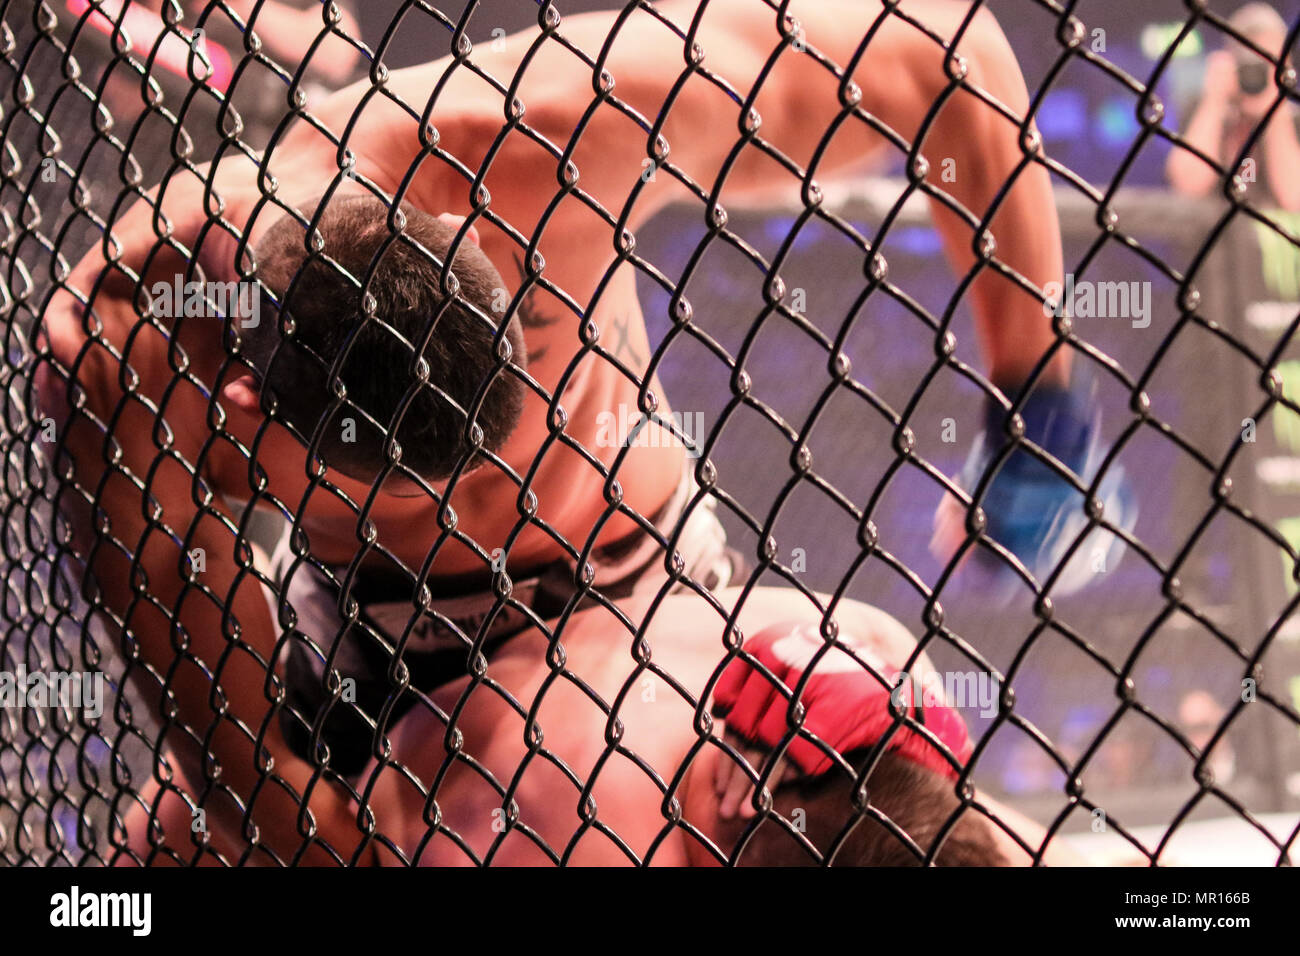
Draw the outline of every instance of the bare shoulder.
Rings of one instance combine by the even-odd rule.
[[[654,663],[673,675],[690,693],[699,693],[726,658],[734,641],[727,636],[727,621],[733,611],[742,640],[772,626],[816,626],[825,616],[820,607],[795,589],[768,587],[745,592],[738,587],[718,592],[711,601],[693,593],[670,596],[652,610],[638,602],[625,602],[621,609],[634,626],[630,628],[607,611],[592,612],[575,618],[562,637],[568,668],[598,686],[602,679],[612,682],[624,680],[635,651],[637,625],[649,614],[640,636]],[[891,614],[863,602],[844,600],[834,606],[831,615],[842,641],[867,647],[880,659],[902,669],[918,646],[914,634]],[[517,666],[528,667],[528,651],[521,647],[512,653],[518,655]],[[830,595],[816,595],[821,607],[831,607]],[[930,669],[928,659],[921,655],[921,669]]]
[[[881,658],[899,666],[905,663],[916,647],[915,637],[907,627],[887,612],[860,601],[842,600],[832,606],[832,596],[816,594],[817,603],[792,588],[759,587],[747,593],[737,587],[716,594],[718,605],[729,612],[739,606],[736,621],[742,636],[747,638],[767,628],[786,624],[817,625],[826,616],[822,608],[830,608],[829,618],[837,624],[840,638],[847,642],[870,646]],[[692,594],[669,599],[656,614],[650,632],[659,640],[671,646],[680,641],[697,645],[703,641],[722,652],[726,620],[718,609],[698,596]],[[681,626],[689,621],[690,627]]]

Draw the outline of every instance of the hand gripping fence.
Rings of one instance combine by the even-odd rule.
[[[1251,243],[1282,263],[1300,249],[1300,221],[1256,202],[1241,171],[1264,137],[1258,123],[1229,164],[1201,152],[1173,129],[1157,91],[1188,37],[1235,38],[1271,60],[1282,113],[1296,100],[1296,71],[1199,2],[1186,2],[1185,19],[1144,77],[1099,53],[1071,4],[1024,0],[1016,6],[1040,31],[1026,117],[982,91],[947,41],[901,3],[884,3],[879,21],[903,21],[945,54],[946,85],[912,143],[863,109],[845,69],[807,42],[784,2],[754,0],[753,17],[769,25],[771,54],[748,91],[711,69],[694,20],[678,22],[647,1],[624,4],[601,50],[571,40],[561,4],[513,2],[536,15],[537,33],[515,76],[495,76],[477,64],[470,36],[488,37],[494,5],[470,2],[456,19],[425,0],[404,0],[372,48],[350,33],[336,3],[317,4],[316,40],[294,69],[257,36],[271,5],[163,3],[156,37],[131,36],[130,4],[0,1],[3,234],[3,535],[0,670],[16,691],[0,709],[0,860],[9,865],[250,863],[363,862],[378,848],[406,863],[437,837],[480,865],[494,863],[508,838],[530,842],[540,861],[569,862],[583,839],[607,840],[627,862],[646,863],[684,821],[680,791],[689,760],[665,773],[624,741],[622,711],[652,677],[698,737],[692,760],[712,741],[740,759],[714,732],[708,704],[657,662],[647,632],[670,591],[697,594],[699,639],[718,650],[709,688],[741,651],[733,624],[753,587],[780,586],[824,616],[822,636],[834,639],[830,596],[873,603],[899,618],[942,673],[986,676],[989,696],[963,709],[976,749],[960,771],[951,818],[978,817],[1018,837],[974,789],[1035,815],[1050,832],[1103,832],[1141,862],[1163,863],[1201,818],[1233,818],[1274,864],[1291,861],[1300,768],[1300,656],[1294,624],[1299,539],[1267,470],[1281,468],[1298,404],[1287,358],[1300,316],[1293,305],[1271,324],[1251,324],[1241,280]],[[242,155],[257,165],[265,204],[295,217],[272,186],[268,162],[293,122],[311,124],[338,149],[338,175],[395,202],[357,171],[347,128],[328,127],[311,112],[312,61],[327,40],[359,51],[369,87],[356,110],[399,109],[422,129],[418,164],[445,166],[473,208],[455,246],[475,223],[496,226],[516,244],[520,283],[503,316],[478,313],[495,335],[542,289],[573,313],[572,359],[549,390],[499,348],[491,378],[514,376],[549,409],[542,457],[566,449],[602,478],[606,513],[576,541],[540,517],[533,477],[484,447],[473,408],[461,409],[468,446],[518,492],[494,507],[518,516],[509,542],[540,528],[576,567],[563,602],[544,620],[518,599],[496,555],[461,530],[451,499],[472,455],[461,456],[443,490],[423,487],[440,529],[421,565],[402,563],[372,531],[377,492],[356,502],[315,468],[307,495],[344,505],[357,547],[349,565],[330,570],[314,557],[294,501],[277,499],[256,456],[209,413],[200,458],[186,461],[168,438],[177,423],[157,420],[157,460],[190,472],[195,516],[224,527],[244,584],[277,595],[277,656],[299,621],[286,582],[315,568],[335,582],[344,619],[339,634],[310,634],[327,666],[322,709],[294,717],[309,738],[310,774],[291,785],[264,755],[268,729],[290,706],[266,657],[265,716],[240,724],[219,674],[243,644],[230,597],[191,566],[174,607],[152,594],[134,540],[115,531],[100,501],[111,476],[139,491],[145,530],[188,550],[188,531],[149,511],[149,480],[123,465],[115,432],[148,397],[132,392],[130,362],[90,321],[76,362],[59,359],[43,332],[51,301],[69,292],[93,314],[96,289],[72,287],[68,273],[95,247],[112,262],[115,222],[179,175],[206,177],[209,232],[239,235],[223,217],[212,169]],[[965,209],[944,191],[936,156],[922,157],[924,132],[958,91],[975,96],[1021,132],[1022,166],[1045,165],[1055,182],[1070,275],[1079,281],[1143,275],[1157,290],[1142,334],[1061,314],[1033,379],[1064,349],[1091,378],[1105,443],[1083,477],[1020,438],[1013,424],[1025,401],[998,389],[969,351],[968,287],[991,269],[1040,300],[1043,293],[983,244],[966,273],[936,283],[919,198],[951,210],[981,237],[1013,184],[1005,182],[989,209]],[[1142,517],[1134,526],[1082,505],[1067,548],[1042,575],[985,532],[986,481],[953,481],[986,397],[1012,422],[996,464],[1025,447],[1094,505],[1107,475],[1125,468]],[[709,428],[669,427],[691,449],[692,497],[667,528],[623,502],[621,470],[637,432],[608,463],[568,434],[560,393],[592,361],[611,364],[638,389],[637,420],[656,414],[655,376],[678,409],[708,409]],[[766,140],[753,103],[779,62],[806,55],[839,84],[840,114],[812,155],[820,155],[843,124],[865,124],[890,143],[904,177],[823,192],[812,174]],[[385,53],[410,29],[435,31],[451,71],[469,71],[499,95],[498,129],[483,161],[473,168],[444,147],[429,119],[443,87],[408,103],[392,87]],[[1044,153],[1032,125],[1053,90],[1086,72],[1124,94],[1137,125],[1102,187]],[[469,682],[454,707],[417,695],[441,728],[445,760],[423,776],[390,757],[396,700],[416,691],[402,651],[426,613],[459,635]],[[332,711],[349,708],[334,654],[345,631],[362,632],[390,649],[385,702],[369,716],[374,771],[350,777],[333,768],[322,730]],[[674,162],[664,128],[687,81],[712,83],[738,106],[735,146],[714,182],[696,182]],[[653,17],[683,44],[675,82],[658,115],[643,115],[620,98],[607,53],[632,17]],[[585,190],[573,153],[596,110],[616,110],[644,132],[647,176],[630,178],[623,207],[607,207]],[[589,304],[577,301],[548,275],[538,244],[562,205],[577,203],[608,226],[612,260]],[[561,47],[591,72],[591,99],[566,141],[541,134],[517,93],[523,72],[544,47]],[[653,539],[667,579],[638,612],[594,585],[593,547],[602,525],[621,513]],[[552,157],[554,191],[530,234],[496,213],[484,182],[508,139],[524,137]],[[689,574],[678,551],[690,515],[715,507],[748,568],[734,612]],[[211,601],[230,647],[220,660],[197,660],[178,624],[173,668],[149,660],[128,617],[143,604],[178,622],[181,601]],[[474,551],[493,583],[495,606],[475,629],[427,609],[430,576],[449,541]],[[585,778],[548,747],[535,714],[558,685],[576,687],[599,712],[600,758]],[[497,679],[486,651],[490,621],[512,608],[544,635],[546,674],[534,699],[518,699]],[[629,675],[617,695],[602,694],[566,668],[562,646],[582,610],[604,607]],[[633,269],[652,339],[644,371],[632,367],[589,317],[623,265]],[[644,809],[659,836],[641,848],[602,818],[596,778],[615,760],[634,765],[662,797]],[[1190,204],[1128,181],[1155,147],[1195,152],[1218,176],[1216,198]],[[364,560],[382,556],[405,570],[410,617],[386,639],[359,616],[353,589]],[[795,207],[724,210],[719,198],[740,157],[762,152],[800,191]],[[39,378],[55,371],[76,414],[102,432],[102,481],[89,482],[38,401]],[[235,806],[238,847],[151,827],[143,844],[127,839],[126,818],[156,813],[166,797],[197,811]],[[507,776],[492,772],[457,727],[486,698],[501,708],[524,755]],[[465,837],[440,790],[454,774],[477,774],[501,811],[487,852]],[[572,824],[562,841],[547,840],[515,802],[530,766],[548,767]],[[211,449],[234,446],[248,463],[250,506],[226,519],[202,476]],[[103,707],[22,695],[24,674],[103,675]],[[253,789],[236,790],[211,748],[232,723],[262,752]],[[400,823],[424,835],[403,843],[375,806],[379,772],[402,775],[423,797]],[[351,801],[355,841],[336,848],[318,831],[303,794],[329,791]],[[108,359],[120,367],[124,398],[107,418],[77,396],[79,370]],[[930,514],[946,491],[970,514],[957,556],[929,558]],[[632,237],[627,220],[655,174],[676,181],[690,196]],[[134,607],[113,606],[87,570],[102,548],[130,560]],[[289,559],[276,575],[253,558],[260,520],[251,504],[267,506],[289,527]],[[206,675],[211,725],[187,725],[176,708],[181,660]],[[962,586],[972,554],[991,555],[1017,582],[1008,602]],[[1056,586],[1079,560],[1123,561],[1077,597]],[[866,764],[844,765],[866,787],[841,835],[882,812],[869,804],[876,753]],[[293,818],[296,846],[273,843],[260,831],[257,805]],[[187,741],[207,756],[187,789],[173,774],[171,750]],[[773,810],[763,810],[733,846],[704,842],[714,859],[733,862]],[[165,352],[174,378],[207,393],[179,345]],[[171,239],[160,211],[155,249],[181,253],[194,279],[197,254]],[[922,845],[893,828],[918,861],[933,862],[944,840]],[[833,862],[834,852],[796,836],[811,862]],[[391,434],[421,387],[414,382],[392,422],[371,422]],[[438,261],[446,302],[459,301],[454,273]],[[147,310],[137,308],[138,330],[169,334]],[[1091,547],[1104,534],[1124,541],[1123,557]],[[73,511],[94,515],[89,538],[74,526]],[[871,63],[874,29],[862,35],[859,58]],[[142,287],[142,277],[117,264],[109,272]],[[242,360],[228,336],[225,371]],[[333,406],[367,414],[338,392]],[[893,710],[895,731],[916,721]],[[984,6],[972,4],[959,38]],[[1038,859],[1043,841],[1019,841]],[[300,436],[316,455],[321,434]]]

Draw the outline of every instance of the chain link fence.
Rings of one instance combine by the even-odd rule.
[[[1237,43],[1272,64],[1270,117],[1288,116],[1296,99],[1294,68],[1207,5],[1188,2],[1148,76],[1111,63],[1075,5],[1026,0],[997,12],[1038,17],[1054,58],[1021,116],[991,97],[949,56],[933,114],[955,95],[978,97],[1009,129],[1025,131],[1046,97],[1081,71],[1098,71],[1130,96],[1137,132],[1109,182],[1094,183],[1023,141],[1024,164],[1051,170],[1066,253],[1053,350],[1071,354],[1101,441],[1085,476],[1031,451],[1077,493],[1076,522],[1046,573],[1004,548],[981,517],[997,469],[1029,446],[1012,427],[983,481],[954,482],[991,402],[1006,423],[1029,399],[999,390],[985,370],[967,292],[981,271],[999,271],[1030,297],[1042,292],[989,249],[963,276],[935,272],[941,246],[921,199],[954,211],[976,236],[1012,191],[1008,180],[987,209],[959,209],[945,192],[944,162],[855,106],[845,74],[774,0],[751,3],[769,54],[746,90],[693,52],[697,26],[641,1],[609,15],[609,45],[596,49],[560,3],[534,3],[537,24],[514,77],[481,68],[477,53],[510,43],[487,3],[451,15],[423,0],[407,1],[367,46],[339,4],[32,2],[0,1],[4,305],[3,534],[0,670],[17,689],[32,675],[82,675],[82,700],[15,696],[0,708],[0,859],[10,865],[291,862],[413,860],[439,842],[478,864],[498,861],[511,840],[528,842],[539,862],[580,859],[579,844],[599,836],[627,861],[650,862],[672,834],[697,831],[682,814],[683,780],[714,736],[706,691],[740,651],[731,629],[758,588],[783,588],[815,622],[842,601],[861,601],[902,621],[941,675],[980,675],[983,696],[958,705],[976,747],[945,814],[1000,820],[972,786],[1061,833],[1105,834],[1140,862],[1178,862],[1179,840],[1203,819],[1232,820],[1270,862],[1289,863],[1300,799],[1300,633],[1293,624],[1300,539],[1289,514],[1298,404],[1292,379],[1300,228],[1261,194],[1251,156],[1264,147],[1260,121],[1227,160],[1206,154],[1170,125],[1156,90],[1184,42]],[[499,356],[462,398],[428,386],[459,411],[464,443],[449,480],[405,497],[396,526],[434,529],[414,561],[370,498],[356,498],[303,454],[300,497],[269,483],[258,445],[285,413],[272,409],[247,443],[221,414],[170,420],[155,434],[155,468],[183,467],[191,477],[192,526],[148,513],[152,476],[125,462],[119,441],[140,405],[122,344],[87,319],[76,363],[54,353],[45,322],[78,263],[95,250],[110,258],[116,229],[134,202],[159,206],[152,254],[179,251],[192,281],[199,255],[168,237],[155,184],[199,177],[210,237],[245,229],[223,218],[213,164],[251,164],[266,207],[285,212],[270,166],[295,121],[329,139],[336,185],[350,182],[384,198],[351,125],[386,109],[410,118],[417,160],[393,176],[405,192],[423,168],[439,168],[473,224],[509,237],[517,275],[500,311],[474,309]],[[814,154],[848,121],[877,130],[902,174],[826,188],[743,118],[782,62],[805,56],[840,84],[842,112]],[[491,147],[472,163],[436,133],[442,83],[410,102],[408,82],[382,65],[392,38],[414,28],[442,36],[446,73],[476,76]],[[675,161],[664,131],[686,82],[711,84],[735,103],[738,134],[715,182],[697,182]],[[638,18],[676,36],[680,57],[664,69],[673,92],[657,116],[637,111],[605,68],[614,39]],[[102,462],[88,470],[38,399],[42,373],[72,381],[107,354],[121,370],[122,403],[107,418],[67,387],[74,413],[101,431]],[[496,379],[514,376],[547,418],[536,462],[511,462],[488,449],[474,419]],[[565,268],[538,253],[548,229],[573,204],[605,225],[609,268],[588,300],[551,278]],[[617,207],[574,157],[596,111],[618,111],[646,145]],[[639,433],[686,453],[690,494],[667,513],[642,514],[623,501]],[[570,437],[562,398],[593,364],[616,369],[633,403],[607,409],[618,453],[603,453]],[[233,596],[268,590],[277,642],[260,653],[264,715],[238,713],[226,657],[245,650]],[[590,92],[567,126],[518,102],[524,70],[542,51],[560,48],[590,76]],[[1209,198],[1190,203],[1126,181],[1138,157],[1155,148],[1196,153],[1218,183]],[[568,530],[548,518],[533,484],[546,458],[562,457],[602,502],[598,521]],[[743,596],[724,606],[686,552],[693,516],[712,510],[725,526]],[[698,683],[657,662],[655,616],[690,594],[692,624],[713,656]],[[526,223],[503,220],[483,183],[520,140],[547,191]],[[583,613],[603,615],[626,675],[607,693],[565,662],[566,634],[582,632]],[[487,459],[510,531],[504,542],[475,540],[455,491],[474,455]],[[622,517],[638,528],[660,576],[649,592],[623,593],[601,527]],[[595,766],[571,765],[540,731],[536,714],[577,687]],[[753,153],[784,173],[785,199],[722,210],[725,181]],[[710,844],[706,856],[732,861],[775,816],[814,862],[835,857],[778,798],[729,846]],[[647,697],[687,740],[671,759],[625,743],[623,722]],[[869,802],[880,753],[841,764],[869,799],[845,799],[831,845],[882,813]],[[190,550],[206,520],[220,523],[239,569],[207,586]],[[595,314],[595,302],[631,270],[649,339]],[[946,494],[959,496],[969,517],[958,556],[931,553],[931,517]],[[907,1],[885,4],[859,50],[869,66],[879,23],[902,24],[946,56],[950,45]],[[232,723],[257,747],[256,787],[243,791],[213,751]],[[527,774],[545,774],[553,801],[571,809],[561,842],[527,816]],[[602,813],[601,773],[647,794],[626,816],[652,835],[639,842]],[[154,591],[142,557],[150,534],[190,556],[173,591]],[[347,803],[360,849],[333,846],[313,821],[325,790]],[[485,843],[474,841],[453,797],[467,775],[480,781],[493,816]],[[515,317],[529,338],[563,321],[573,356],[500,350]],[[177,335],[157,357],[177,385],[215,396]],[[488,609],[461,617],[434,599],[468,578],[493,586]],[[663,180],[684,197],[631,236],[626,226],[636,201]],[[204,619],[229,650],[205,661],[182,604],[207,598],[220,612]],[[305,775],[290,782],[267,756],[273,724],[298,737]],[[505,772],[486,755],[496,743],[459,728],[492,707],[515,760]],[[216,504],[210,483],[221,453],[243,460],[243,500]],[[537,584],[510,550],[539,532],[560,554]],[[303,580],[324,580],[337,630],[312,633]],[[441,749],[417,767],[397,747],[412,713]],[[328,559],[302,516],[323,497],[339,504]],[[305,11],[296,58],[269,39],[278,7]],[[105,498],[129,477],[144,524],[127,535]],[[214,842],[205,822],[182,833],[146,822],[170,804],[239,838]],[[1093,505],[1121,470],[1137,506],[1126,522]],[[1092,283],[1134,295],[1120,315],[1085,306],[1077,291]],[[284,672],[295,652],[315,666],[316,696],[296,700]],[[89,572],[108,550],[123,557],[125,604]],[[407,652],[429,626],[452,636],[452,664]],[[521,645],[544,674],[531,699],[511,692]],[[239,333],[221,335],[220,377],[246,366]],[[501,622],[512,613],[533,631],[502,658]],[[133,340],[173,334],[137,302]],[[345,693],[362,657],[376,678],[358,705]],[[164,432],[201,431],[199,461],[188,460]],[[343,117],[327,90],[354,81],[356,112]],[[449,303],[464,300],[443,260],[428,251]],[[395,436],[419,386],[378,427]],[[896,839],[933,862],[953,824],[930,846]],[[186,720],[185,695],[211,713],[208,726]],[[568,309],[560,318],[529,315],[540,298]],[[346,734],[360,735],[358,767],[344,766]],[[348,350],[318,359],[336,383]],[[336,388],[331,413],[366,412]],[[1095,578],[1079,591],[1062,585],[1082,567]],[[659,394],[676,409],[651,430]],[[394,775],[408,798],[381,803]],[[926,718],[894,712],[894,733]],[[274,812],[298,839],[276,842]],[[323,435],[298,433],[329,462]],[[385,632],[372,608],[397,606]],[[446,306],[418,333],[427,344]]]

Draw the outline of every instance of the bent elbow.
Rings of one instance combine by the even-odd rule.
[[[950,52],[959,55],[965,63],[965,76],[954,73],[952,66],[945,66],[936,79],[945,87],[955,78],[964,79],[964,84],[992,97],[1021,117],[1028,111],[1029,98],[1020,64],[996,17],[987,8],[981,7],[968,20],[964,20],[965,26],[949,47]]]

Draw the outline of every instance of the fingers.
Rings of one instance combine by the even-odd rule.
[[[769,753],[763,749],[747,745],[736,735],[730,731],[724,733],[726,741],[738,750],[744,764],[725,754],[719,758],[715,766],[714,783],[715,794],[719,799],[719,817],[724,820],[740,819],[749,820],[758,814],[753,801],[754,786],[747,765],[756,774],[761,774]],[[770,791],[798,777],[797,770],[786,761],[781,759],[770,775],[768,785]]]
[[[751,801],[745,798],[754,791],[748,773],[743,765],[730,761],[733,768],[726,790],[720,797],[719,814],[722,819],[729,820],[738,817],[743,820],[750,819],[756,814]],[[762,767],[763,752],[748,748],[741,751],[744,761],[751,767],[757,769]]]
[[[729,788],[732,775],[740,770],[739,765],[724,751],[715,763],[714,778],[714,791],[716,796],[721,797]],[[727,743],[734,747],[740,748],[740,741],[737,735],[727,729],[724,722],[719,720],[718,725],[723,731],[722,736]]]

